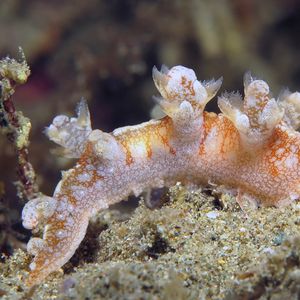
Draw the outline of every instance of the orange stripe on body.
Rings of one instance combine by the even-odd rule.
[[[129,143],[125,140],[121,140],[120,142],[123,147],[125,151],[126,157],[126,165],[131,165],[134,161],[133,156],[132,158],[132,154],[129,147]]]
[[[171,136],[172,130],[172,120],[168,117],[166,117],[161,120],[161,122],[159,128],[157,128],[156,133],[158,137],[164,146],[168,148],[170,153],[174,155],[176,155],[176,150],[170,145],[169,140],[169,136]],[[166,132],[166,133],[164,136],[159,130],[160,128],[164,128]]]

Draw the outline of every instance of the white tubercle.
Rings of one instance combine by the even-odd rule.
[[[35,255],[45,247],[45,241],[43,239],[39,238],[32,237],[29,241],[27,245],[27,250],[31,255]]]
[[[90,134],[88,138],[88,141],[92,143],[94,152],[96,155],[105,160],[112,161],[122,156],[122,152],[114,136],[111,134],[103,132],[100,130],[93,130]]]
[[[284,111],[284,121],[292,128],[296,130],[300,129],[300,93],[296,92],[292,93],[287,90],[284,90],[279,97],[279,105]]]
[[[32,229],[36,227],[40,221],[43,221],[52,216],[52,215],[55,211],[57,203],[57,202],[54,198],[46,196],[43,196],[36,198],[29,201],[24,207],[22,213],[23,226],[28,229]]]

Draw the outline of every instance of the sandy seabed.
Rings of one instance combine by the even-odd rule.
[[[210,192],[190,192],[178,185],[170,189],[170,200],[164,203],[161,208],[148,209],[142,201],[130,216],[114,209],[102,212],[91,221],[86,237],[72,259],[61,270],[50,275],[43,284],[31,290],[26,289],[23,282],[27,275],[30,256],[20,249],[0,266],[0,296],[4,299],[221,299],[300,299],[300,203],[296,202],[285,208],[262,208],[243,212],[236,203],[234,198],[227,195],[214,195]]]

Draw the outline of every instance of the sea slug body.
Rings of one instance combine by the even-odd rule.
[[[270,97],[269,87],[266,82],[252,78],[250,74],[245,75],[244,101],[238,93],[224,94],[217,101],[222,113],[218,114],[203,111],[205,106],[216,94],[223,80],[203,82],[198,81],[193,70],[180,66],[169,69],[163,65],[161,72],[153,67],[153,80],[162,97],[155,98],[167,116],[159,120],[154,120],[134,126],[119,128],[110,133],[106,133],[99,130],[92,130],[88,108],[84,100],[79,103],[77,119],[64,116],[57,116],[47,130],[47,134],[50,139],[63,147],[66,156],[80,158],[74,168],[62,173],[62,179],[57,186],[52,197],[44,196],[30,201],[25,205],[22,215],[24,228],[33,229],[40,224],[44,225],[43,238],[31,238],[27,245],[28,252],[34,256],[30,269],[30,273],[27,285],[32,286],[40,283],[52,272],[64,265],[72,256],[85,235],[89,220],[94,214],[127,197],[131,194],[140,195],[145,189],[168,187],[179,181],[187,185],[206,185],[211,182],[236,192],[237,200],[242,207],[247,201],[262,206],[285,206],[300,196],[300,134],[296,131],[300,125],[300,93],[283,92],[278,101]]]

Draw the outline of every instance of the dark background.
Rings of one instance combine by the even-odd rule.
[[[220,91],[242,90],[244,71],[251,70],[254,75],[267,81],[276,97],[282,88],[287,86],[293,91],[300,88],[300,56],[299,52],[300,2],[296,0],[275,1],[247,0],[184,0],[180,1],[92,0],[22,0],[0,0],[0,56],[20,57],[17,47],[22,46],[32,71],[29,81],[25,86],[19,88],[14,97],[15,104],[32,122],[30,157],[38,175],[38,181],[42,192],[51,195],[60,177],[60,170],[69,168],[74,163],[50,153],[55,147],[43,134],[44,127],[50,124],[54,116],[61,114],[73,115],[76,104],[81,97],[86,97],[91,111],[93,127],[108,131],[120,126],[130,125],[148,120],[153,106],[152,95],[157,94],[151,76],[152,65],[159,66],[163,63],[169,66],[181,64],[193,68],[201,80],[224,76],[224,81]],[[24,203],[17,198],[13,183],[16,179],[14,150],[4,135],[0,135],[0,185],[1,189],[0,216],[0,251],[8,254],[24,240],[20,223],[20,209]],[[208,110],[217,110],[215,103],[209,105]]]

